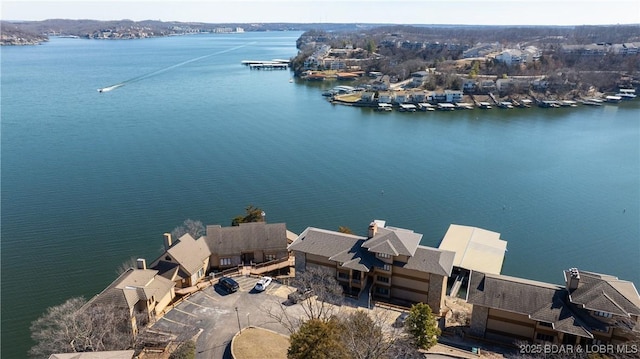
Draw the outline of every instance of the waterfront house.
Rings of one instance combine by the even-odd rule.
[[[396,91],[395,94],[394,99],[393,101],[398,104],[402,104],[411,102],[411,93],[410,93],[406,91]]]
[[[288,257],[287,246],[287,240],[288,232],[284,223],[268,224],[264,222],[256,222],[254,223],[242,223],[238,226],[224,227],[217,225],[209,225],[206,229],[206,235],[196,240],[188,233],[182,236],[177,242],[173,244],[171,234],[165,232],[165,253],[153,262],[151,267],[159,270],[161,274],[175,282],[178,288],[184,288],[196,285],[200,280],[204,279],[208,272],[243,265],[248,265],[267,262]]]
[[[137,268],[130,268],[122,274],[100,293],[92,298],[84,307],[89,307],[93,305],[103,305],[128,310],[132,323],[132,328],[136,328],[135,317],[136,313],[144,313],[149,320],[155,320],[173,299],[175,295],[174,290],[174,282],[160,275],[158,270],[147,269],[145,259],[137,259]]]
[[[372,294],[376,298],[386,301],[404,304],[423,302],[428,304],[436,314],[443,310],[447,279],[452,271],[454,252],[419,245],[423,235],[410,230],[386,226],[384,221],[376,220],[369,225],[367,237],[308,227],[288,248],[294,253],[296,272],[304,272],[307,268],[320,267],[330,272],[344,288],[347,294],[358,296]]]
[[[456,90],[445,90],[444,93],[445,100],[444,101],[448,103],[455,103],[460,102],[462,101],[463,95],[462,91]]]
[[[378,93],[378,103],[388,103],[390,104],[395,101],[395,96],[393,92],[387,91],[381,91],[379,92]]]
[[[427,102],[428,95],[428,91],[414,91],[410,93],[413,104],[414,103],[423,103]]]
[[[612,276],[583,271],[574,268],[564,272],[565,278],[565,286],[500,275],[483,273],[475,271],[471,273],[467,302],[473,305],[470,333],[476,337],[513,343],[517,340],[563,344],[579,344],[583,345],[623,343],[629,340],[633,332],[640,333],[640,297],[633,283]]]
[[[196,240],[188,233],[180,237],[178,241],[174,243],[171,233],[164,233],[164,239],[165,253],[153,262],[151,268],[159,270],[161,274],[175,282],[178,288],[183,288],[192,286],[204,278],[209,267],[209,258],[211,254],[204,236]]]
[[[224,227],[217,225],[209,225],[206,229],[206,240],[210,253],[210,268],[215,270],[228,268],[234,266],[268,262],[288,257],[286,224],[282,223],[269,224],[265,222],[256,222],[254,223],[242,223],[238,226]]]

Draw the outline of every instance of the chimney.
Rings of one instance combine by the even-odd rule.
[[[137,261],[137,269],[141,269],[143,270],[147,269],[146,266],[146,260],[142,258],[138,258]]]
[[[566,283],[568,291],[572,291],[578,288],[579,283],[580,279],[579,272],[577,268],[570,268],[568,272],[567,283]]]
[[[169,250],[169,249],[172,245],[172,238],[171,233],[164,233],[164,242],[165,250]]]
[[[368,237],[369,239],[373,237],[377,234],[378,226],[377,228],[377,224],[374,220],[373,222],[371,222],[368,228]]]

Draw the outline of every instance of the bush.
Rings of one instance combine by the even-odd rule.
[[[178,348],[178,349],[171,354],[169,358],[172,359],[195,359],[195,355],[196,347],[195,343],[193,341],[189,341],[184,343]]]

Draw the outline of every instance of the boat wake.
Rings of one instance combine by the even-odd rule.
[[[103,88],[100,88],[96,91],[103,93],[101,92],[106,92],[111,91],[119,87],[124,86],[124,83],[120,83],[122,84],[118,84]]]
[[[111,91],[115,89],[132,83],[137,82],[153,77],[182,66],[214,56],[230,52],[257,43],[255,42],[245,44],[241,45],[231,48],[220,51],[210,54],[198,57],[188,60],[142,75],[129,79],[117,84],[97,89],[101,93]]]

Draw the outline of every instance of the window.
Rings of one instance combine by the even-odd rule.
[[[382,269],[386,271],[391,271],[391,266],[388,264],[384,264]]]
[[[383,253],[377,253],[377,256],[380,258],[391,258],[391,255]]]
[[[375,293],[381,295],[388,296],[389,294],[389,289],[384,287],[376,287],[375,289]]]
[[[536,338],[538,340],[546,341],[551,342],[553,342],[554,338],[554,336],[553,335],[549,335],[540,333],[537,333]]]
[[[338,279],[348,280],[349,278],[349,273],[347,272],[343,272],[339,271],[338,274]]]
[[[272,261],[276,260],[276,255],[274,254],[265,254],[265,259],[268,263],[268,261]]]
[[[220,265],[223,266],[227,266],[231,265],[231,258],[221,258],[220,261]]]
[[[383,276],[376,276],[377,281],[385,283],[389,283],[389,277]]]
[[[197,273],[197,278],[199,278],[203,277],[205,272],[204,268],[201,268]]]
[[[610,313],[599,311],[597,311],[593,313],[597,316],[598,316],[606,318],[612,318],[612,313]]]
[[[543,322],[539,322],[537,323],[541,326],[548,327],[552,327],[552,323]]]

